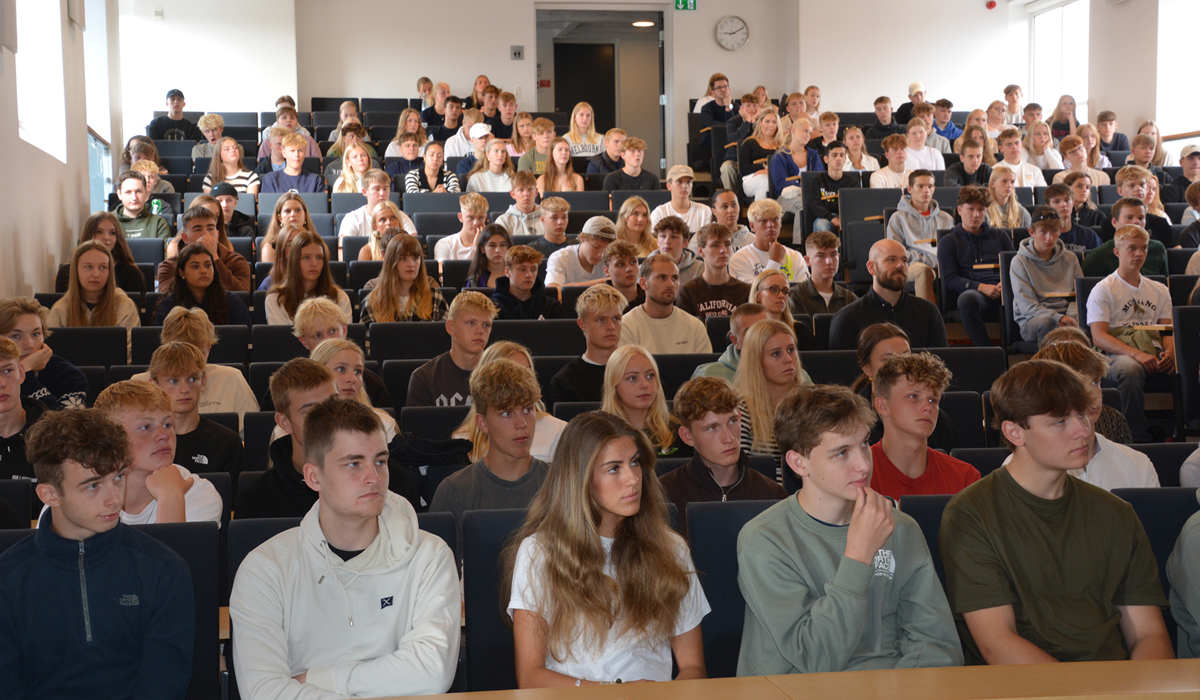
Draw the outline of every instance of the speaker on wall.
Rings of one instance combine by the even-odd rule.
[[[67,9],[68,19],[75,24],[81,29],[86,29],[85,22],[85,0],[67,0]]]

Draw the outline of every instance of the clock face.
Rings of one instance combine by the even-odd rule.
[[[744,20],[735,16],[727,16],[719,21],[716,26],[715,37],[719,45],[728,50],[738,50],[744,47],[748,40],[748,28]]]

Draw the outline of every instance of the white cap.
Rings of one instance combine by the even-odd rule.
[[[492,133],[492,129],[491,126],[485,123],[476,123],[470,128],[469,137],[473,139],[481,137]]]

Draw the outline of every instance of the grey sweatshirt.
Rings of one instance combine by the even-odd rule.
[[[887,237],[900,242],[908,251],[908,261],[924,263],[934,269],[938,268],[937,252],[934,244],[930,243],[917,244],[915,241],[926,239],[937,239],[937,229],[950,230],[954,225],[953,217],[948,213],[941,211],[936,201],[931,201],[929,215],[924,215],[916,210],[911,201],[911,196],[904,195],[898,204],[897,211],[889,220],[887,227]]]
[[[505,213],[498,217],[494,223],[507,229],[512,236],[523,235],[531,235],[542,236],[544,232],[540,219],[543,211],[539,205],[533,211],[527,214],[520,211],[515,203],[507,209]]]
[[[848,529],[817,522],[802,509],[796,497],[790,497],[769,508],[745,526],[738,537],[738,583],[747,606],[737,672],[739,676],[963,665],[964,658],[950,609],[921,530],[912,518],[896,510],[894,531],[869,565],[844,557]]]
[[[1200,572],[1200,513],[1192,515],[1183,526],[1174,548],[1166,563],[1166,573],[1170,585],[1169,596],[1171,611],[1178,625],[1178,659],[1200,657],[1200,587],[1197,582]]]
[[[1033,247],[1034,239],[1028,238],[1021,242],[1010,269],[1010,275],[1014,300],[1014,317],[1019,326],[1023,326],[1032,319],[1043,316],[1052,316],[1056,321],[1066,314],[1078,319],[1076,300],[1062,297],[1046,298],[1046,294],[1052,292],[1074,292],[1076,278],[1083,275],[1077,254],[1067,250],[1061,241],[1056,242],[1054,251],[1048,261],[1039,258]]]

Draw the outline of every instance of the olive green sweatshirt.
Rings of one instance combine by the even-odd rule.
[[[912,518],[896,510],[895,529],[869,565],[844,557],[848,526],[832,526],[811,518],[794,496],[767,509],[743,528],[738,539],[738,584],[747,603],[737,676],[963,665],[964,658],[949,606],[920,528]]]

